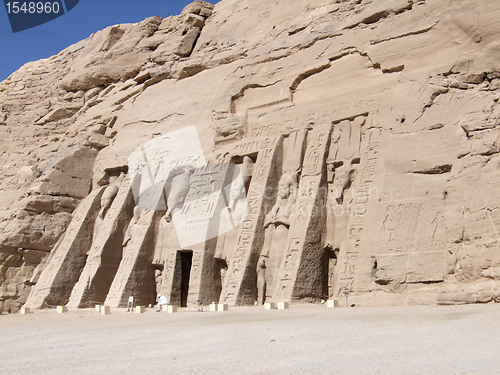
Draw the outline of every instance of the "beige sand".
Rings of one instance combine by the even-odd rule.
[[[54,310],[38,311],[29,315],[1,315],[0,320],[0,374],[9,374],[270,374],[319,373],[338,374],[500,374],[500,305],[484,305],[363,308],[342,308],[328,309],[323,305],[291,305],[290,309],[266,311],[259,307],[230,308],[227,312],[197,312],[190,309],[181,309],[177,314],[157,313],[151,308],[144,314],[126,313],[123,309],[113,310],[111,315],[103,316],[92,310],[72,310],[60,316]]]

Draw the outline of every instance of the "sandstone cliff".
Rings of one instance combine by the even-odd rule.
[[[50,58],[27,64],[0,84],[1,181],[0,188],[0,301],[4,311],[15,311],[24,304],[37,307],[65,304],[82,307],[105,302],[119,307],[130,294],[143,303],[153,303],[159,290],[181,305],[219,300],[234,304],[250,304],[257,300],[306,300],[349,295],[349,300],[358,305],[489,302],[500,298],[500,189],[500,128],[499,124],[500,54],[500,4],[482,0],[340,0],[274,1],[224,0],[215,6],[198,1],[185,8],[181,15],[167,18],[154,17],[137,24],[122,24],[104,29]],[[222,219],[212,211],[169,203],[152,211],[135,206],[128,156],[151,140],[167,141],[168,134],[195,126],[205,161],[238,165],[249,172],[244,176],[248,205],[246,220],[231,233],[182,247],[166,216],[197,212],[197,223],[219,226]],[[184,172],[191,188],[184,192],[187,201],[203,188],[204,167],[190,165]],[[224,185],[231,168],[223,167],[210,181]],[[184,184],[180,173],[175,184]]]

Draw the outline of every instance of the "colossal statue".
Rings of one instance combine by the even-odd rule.
[[[266,296],[272,296],[274,285],[277,279],[277,275],[286,243],[290,226],[294,219],[296,212],[296,206],[299,182],[299,173],[302,166],[304,149],[306,142],[307,130],[291,133],[284,142],[283,147],[284,158],[282,166],[282,174],[278,183],[276,202],[269,213],[267,214],[264,222],[265,234],[264,244],[260,256],[259,262],[266,258]]]

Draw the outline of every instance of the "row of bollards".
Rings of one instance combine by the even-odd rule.
[[[162,311],[169,313],[176,313],[177,311],[177,306],[173,305],[163,305],[162,307]]]
[[[102,314],[105,315],[110,314],[110,307],[108,306],[100,305],[96,305],[95,307],[97,312]],[[177,306],[171,305],[166,305],[162,306],[162,311],[169,313],[176,313],[177,311]],[[145,313],[146,309],[145,306],[136,306],[133,308],[127,309],[127,312],[132,311],[138,314],[140,314]]]
[[[279,303],[271,302],[267,302],[265,303],[264,304],[264,309],[267,310],[277,309],[280,310],[288,310],[289,308],[289,303],[287,302],[277,302]]]
[[[217,304],[213,302],[209,307],[211,312],[219,312],[228,311],[228,305],[226,304],[221,303]]]
[[[265,310],[271,310],[275,309],[280,310],[289,310],[289,302],[267,302],[263,304]],[[214,302],[209,305],[209,310],[212,312],[221,312],[228,311],[228,304],[220,303],[216,303]],[[109,315],[111,310],[110,306],[100,305],[95,305],[96,312],[103,315]],[[178,307],[174,305],[162,305],[162,311],[168,313],[177,313]],[[331,299],[326,301],[327,308],[334,308],[339,307],[339,301],[336,299]],[[145,306],[135,306],[134,308],[129,310],[136,313],[141,314],[145,312]],[[57,313],[62,314],[68,312],[67,306],[57,306]],[[22,307],[20,310],[20,314],[30,314],[32,310],[28,307]],[[197,311],[203,311],[199,306]]]
[[[111,313],[111,309],[110,306],[100,305],[95,305],[96,312],[103,315],[107,315]],[[162,311],[169,313],[177,313],[177,306],[170,305],[162,306]],[[67,306],[56,306],[57,313],[62,314],[68,312]],[[30,307],[21,307],[19,313],[23,315],[32,313]],[[136,306],[133,311],[140,314],[145,312],[145,306]]]
[[[19,313],[23,315],[30,314],[32,313],[30,308],[28,307],[21,307]],[[66,306],[57,306],[56,310],[58,311],[56,312],[60,314],[68,312],[68,310]]]

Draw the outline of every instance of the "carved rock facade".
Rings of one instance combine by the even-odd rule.
[[[1,189],[0,298],[3,310],[15,311],[23,304],[36,308],[64,304],[80,308],[99,303],[122,307],[132,294],[140,304],[154,303],[157,291],[179,306],[216,301],[237,304],[272,301],[316,300],[347,295],[355,305],[483,303],[500,300],[500,121],[500,51],[498,42],[500,5],[493,2],[458,0],[309,0],[305,2],[224,0],[215,6],[197,0],[179,16],[108,28],[46,60],[28,64],[0,84]],[[133,187],[145,184],[131,179],[128,157],[148,142],[195,125],[206,164],[201,166],[189,160],[191,144],[185,144],[186,159],[169,182],[162,204],[146,210],[134,198]],[[205,234],[205,240],[185,247],[173,224],[177,220]],[[234,179],[234,166],[240,167],[243,183]],[[220,236],[212,236],[213,228],[229,227]],[[234,217],[242,222],[230,227]]]

